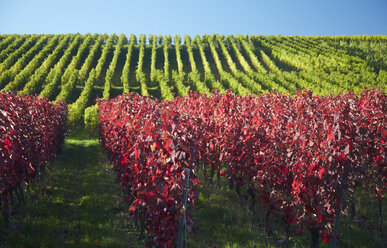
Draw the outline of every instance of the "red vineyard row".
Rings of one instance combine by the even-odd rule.
[[[241,97],[229,92],[225,94],[214,94],[208,97],[194,93],[185,98],[178,97],[171,101],[161,101],[133,94],[119,96],[111,100],[99,100],[100,135],[104,147],[115,166],[119,180],[127,193],[126,199],[131,205],[130,210],[135,217],[142,219],[149,238],[148,246],[170,247],[176,245],[179,222],[183,215],[183,186],[186,176],[183,169],[191,169],[190,188],[188,199],[189,207],[193,207],[196,196],[195,187],[199,182],[195,176],[201,164],[226,177],[239,188],[243,187],[250,196],[253,205],[259,201],[259,207],[264,216],[281,215],[287,231],[297,229],[298,233],[307,230],[312,234],[312,242],[317,242],[320,236],[326,241],[331,237],[336,238],[335,225],[354,191],[359,188],[365,188],[381,201],[387,185],[386,150],[387,97],[383,91],[365,91],[360,95],[349,93],[332,96],[313,96],[311,92],[299,93],[295,96],[271,93],[266,95]],[[193,231],[193,221],[188,214],[186,230]]]
[[[1,201],[3,204],[3,210],[6,211],[8,205],[10,192],[19,186],[23,183],[27,183],[32,179],[36,177],[48,162],[50,162],[54,155],[62,149],[66,129],[67,117],[67,105],[63,102],[58,102],[54,105],[43,99],[27,95],[18,95],[13,92],[2,91],[0,95],[0,187]]]

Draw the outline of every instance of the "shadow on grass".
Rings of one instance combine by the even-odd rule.
[[[219,187],[217,183],[210,184],[204,180],[203,175],[198,175],[203,184],[199,189],[199,199],[196,204],[196,209],[193,213],[195,224],[197,228],[197,232],[195,236],[189,238],[188,247],[270,247],[272,238],[265,235],[259,217],[251,212],[247,204],[240,201],[235,191],[229,190],[225,187]],[[219,185],[226,185],[226,181],[222,179]]]
[[[143,243],[139,241],[138,234],[133,228],[128,213],[128,207],[124,201],[120,185],[115,182],[115,174],[107,160],[97,138],[90,139],[82,130],[75,129],[67,138],[64,153],[58,157],[50,167],[48,172],[44,179],[38,183],[33,183],[28,187],[27,202],[23,207],[25,212],[12,218],[10,228],[6,230],[0,228],[0,247],[101,247],[144,247]]]
[[[263,217],[260,213],[260,204],[258,200],[253,213],[248,206],[248,201],[242,196],[247,195],[242,188],[241,193],[242,197],[240,200],[234,188],[232,191],[227,188],[227,180],[221,177],[220,183],[215,182],[212,184],[205,180],[202,169],[198,175],[203,184],[198,188],[199,194],[199,200],[195,202],[196,210],[192,211],[193,216],[197,230],[196,235],[188,237],[188,247],[252,247],[282,247],[282,242],[285,238],[286,234],[281,216],[277,214],[271,215],[269,223],[273,231],[272,235],[268,236],[265,232]],[[377,218],[377,201],[370,199],[368,195],[359,193],[357,207],[359,217],[364,216],[364,220],[360,223],[355,224],[348,222],[347,217],[343,217],[340,222],[339,229],[339,235],[340,239],[337,245],[338,248],[358,247],[361,248],[379,248],[386,247],[386,235],[382,235],[376,230]],[[302,234],[296,234],[295,230],[296,226],[293,224],[289,247],[310,247],[310,235],[307,230]],[[330,243],[324,244],[320,238],[320,248],[326,248],[330,247]],[[387,209],[387,202],[385,199],[383,203],[383,208]],[[386,226],[387,222],[386,220],[383,225]]]

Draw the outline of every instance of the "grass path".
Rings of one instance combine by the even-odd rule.
[[[23,208],[25,212],[19,216],[11,219],[11,226],[6,232],[0,229],[0,248],[55,247],[65,248],[70,247],[141,247],[145,246],[139,240],[138,235],[134,230],[129,219],[127,206],[123,200],[121,186],[115,182],[115,175],[97,139],[90,139],[81,131],[75,131],[67,137],[64,153],[57,158],[42,181],[37,184],[33,183],[27,193],[27,203]]]

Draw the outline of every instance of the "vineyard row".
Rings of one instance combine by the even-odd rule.
[[[315,96],[309,91],[294,96],[274,93],[242,97],[230,92],[223,94],[215,93],[208,97],[194,93],[184,98],[177,97],[170,101],[159,101],[133,93],[108,100],[98,100],[101,141],[116,170],[118,179],[125,192],[125,199],[130,205],[130,212],[148,235],[148,246],[173,247],[180,242],[179,238],[184,230],[194,231],[194,221],[191,215],[197,195],[196,189],[200,182],[197,178],[198,170],[209,171],[211,181],[215,175],[228,178],[230,188],[235,187],[239,197],[248,197],[252,213],[261,213],[268,230],[270,216],[279,216],[286,231],[287,244],[291,235],[308,231],[311,235],[312,247],[317,247],[321,236],[326,243],[330,238],[334,248],[338,237],[338,226],[342,214],[348,210],[350,205],[355,209],[354,194],[360,190],[366,191],[379,202],[379,230],[383,228],[382,202],[387,186],[387,168],[386,147],[387,130],[386,93],[379,91],[364,91],[360,96],[350,93],[333,96]],[[188,183],[189,187],[188,194],[183,190]]]

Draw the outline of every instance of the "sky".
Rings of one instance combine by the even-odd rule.
[[[0,0],[0,34],[33,34],[88,33],[127,34],[185,35],[222,34],[226,35],[230,34],[297,35],[345,35],[380,34],[387,35],[387,0],[251,0],[146,0],[57,0]]]

